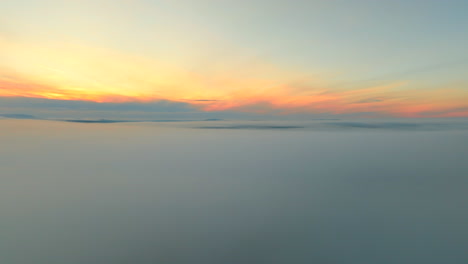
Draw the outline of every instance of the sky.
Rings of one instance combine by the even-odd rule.
[[[371,117],[468,117],[468,19],[466,13],[468,2],[463,0],[345,0],[311,0],[307,1],[287,0],[252,0],[248,1],[210,0],[61,0],[17,0],[0,2],[0,100],[15,102],[20,98],[38,98],[64,102],[128,104],[153,104],[168,102],[201,112],[230,112],[278,115],[298,114],[307,115],[349,115]]]

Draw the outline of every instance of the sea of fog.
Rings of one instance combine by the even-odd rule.
[[[82,123],[51,121],[2,119],[0,126],[0,264],[9,264],[313,264],[468,264],[468,132],[466,120],[353,121],[325,120],[295,122],[227,121],[186,122]]]

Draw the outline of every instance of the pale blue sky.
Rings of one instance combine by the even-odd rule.
[[[202,63],[205,56],[210,62],[223,57],[223,50],[241,53],[246,59],[259,57],[277,64],[296,69],[333,71],[341,72],[348,77],[357,79],[403,72],[438,64],[447,65],[468,58],[468,15],[468,0],[378,0],[287,1],[269,0],[231,1],[197,0],[193,1],[58,1],[20,0],[1,2],[2,28],[19,36],[51,39],[69,36],[103,46],[113,46],[119,49],[142,53],[156,54],[170,51],[190,57],[195,64]],[[460,68],[467,69],[467,64],[451,65],[449,76],[456,79]]]

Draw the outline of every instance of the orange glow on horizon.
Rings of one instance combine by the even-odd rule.
[[[0,42],[0,47],[15,55],[8,60],[16,62],[11,66],[0,64],[0,97],[28,97],[67,100],[82,100],[98,102],[146,102],[166,100],[191,104],[203,111],[234,111],[283,114],[298,113],[329,113],[336,114],[359,113],[372,113],[388,116],[416,117],[423,116],[468,116],[468,90],[453,88],[442,88],[427,90],[410,88],[412,83],[404,82],[396,82],[384,85],[334,89],[329,81],[318,79],[305,78],[299,73],[295,74],[264,64],[253,65],[251,69],[225,69],[215,72],[192,71],[163,62],[101,50],[79,47],[62,46],[58,47],[38,47]]]
[[[404,117],[468,117],[468,111],[466,111],[466,101],[457,94],[436,100],[432,98],[443,91],[435,91],[424,95],[406,97],[393,95],[390,91],[377,87],[373,89],[366,88],[361,91],[357,90],[350,92],[325,92],[308,95],[302,95],[287,94],[288,89],[276,89],[265,90],[262,94],[253,92],[249,95],[245,90],[210,99],[200,98],[155,97],[148,95],[124,95],[86,91],[77,91],[55,88],[48,86],[33,84],[8,82],[0,79],[0,97],[24,97],[66,100],[74,100],[91,101],[101,103],[149,102],[163,100],[168,100],[178,102],[183,102],[193,105],[203,111],[231,111],[286,114],[297,113],[331,113],[335,114],[358,113],[367,113],[372,112],[384,115]],[[371,91],[381,91],[383,99],[366,101],[362,99]],[[392,85],[386,88],[391,90]]]

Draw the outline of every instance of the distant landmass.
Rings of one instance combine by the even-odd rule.
[[[87,120],[75,119],[72,119],[68,120],[61,120],[67,122],[85,123],[112,123],[129,122],[138,122],[138,121],[120,120],[109,120],[105,119],[93,120]]]
[[[69,119],[65,120],[60,120],[63,121],[67,122],[86,123],[112,123],[133,122],[185,122],[206,121],[221,121],[224,119],[215,119],[195,120],[174,120],[170,119],[158,120],[119,120],[99,119],[95,120],[81,119]]]
[[[26,114],[0,114],[0,117],[16,119],[41,119],[32,115]]]
[[[135,122],[182,122],[205,121],[223,121],[223,119],[214,118],[208,119],[192,120],[182,119],[184,120],[175,119],[171,119],[149,120],[125,120],[103,119],[58,119],[40,118],[33,115],[25,114],[0,114],[0,118],[19,119],[27,119],[46,120],[61,121],[65,122],[86,123],[112,123]]]

